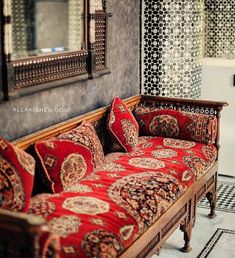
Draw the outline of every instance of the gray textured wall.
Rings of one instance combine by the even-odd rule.
[[[91,110],[95,108],[109,104],[115,95],[122,97],[127,97],[139,93],[139,1],[135,0],[109,0],[107,3],[107,10],[112,13],[113,17],[109,19],[108,46],[107,64],[111,71],[111,74],[81,83],[75,83],[65,86],[38,93],[0,104],[0,135],[10,140],[15,139],[67,119]],[[30,110],[26,111],[25,108],[34,108],[34,111]],[[36,108],[42,109],[38,113]]]

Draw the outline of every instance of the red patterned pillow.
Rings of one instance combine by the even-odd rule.
[[[100,141],[92,124],[86,121],[84,121],[83,123],[76,128],[68,132],[62,134],[57,137],[59,139],[69,140],[75,142],[75,143],[79,143],[89,148],[91,151],[93,159],[94,168],[96,168],[103,164],[104,160],[104,154],[102,146]]]
[[[145,107],[137,107],[134,112],[137,121],[138,121],[140,128],[140,133],[143,135],[147,135],[167,137],[189,140],[204,143],[211,144],[215,143],[215,141],[217,134],[217,121],[216,117],[204,114],[199,114],[187,112],[183,112],[175,110],[161,109]]]
[[[187,129],[184,125],[190,121],[190,119],[182,113],[178,111],[174,110],[169,110],[153,109],[142,107],[137,107],[134,112],[136,118],[139,124],[140,130],[141,135],[147,135],[167,137],[176,138],[189,138],[189,133]]]
[[[216,141],[218,128],[217,125],[217,119],[215,116],[204,114],[199,114],[187,112],[181,112],[191,119],[191,121],[185,125],[190,133],[189,140],[197,141],[198,142],[208,144],[214,144]]]
[[[51,140],[39,142],[35,144],[35,149],[38,156],[42,164],[45,173],[44,180],[48,188],[54,193],[58,193],[62,191],[69,191],[75,185],[79,183],[81,179],[87,175],[92,172],[93,168],[92,158],[92,154],[89,148],[81,144],[66,140],[51,139]]]
[[[30,200],[32,191],[35,165],[35,161],[32,156],[25,152],[26,151],[21,150],[5,140],[0,137],[0,208],[9,210],[14,211],[18,211],[27,212],[28,210]]]
[[[129,152],[133,150],[136,146],[138,142],[139,129],[139,125],[134,117],[131,112],[125,104],[120,98],[116,96],[113,101],[111,107],[107,122],[108,126],[108,129],[112,135],[121,145],[125,150],[125,151]]]

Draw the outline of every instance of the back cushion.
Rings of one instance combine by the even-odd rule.
[[[34,177],[35,161],[32,156],[20,149],[14,146],[2,138],[0,138],[0,208],[9,210],[14,211],[18,211],[27,212],[28,210],[30,200],[32,191]]]
[[[111,135],[122,147],[125,151],[129,152],[133,150],[136,146],[138,142],[139,130],[139,126],[135,118],[124,102],[118,97],[116,96],[113,101],[111,105],[111,108],[108,116],[107,123],[107,127]]]
[[[217,118],[213,116],[204,114],[199,114],[174,110],[161,109],[144,107],[137,107],[134,112],[136,119],[139,124],[140,130],[140,135],[147,135],[167,137],[195,141],[208,144],[214,144],[216,139],[217,133]]]
[[[92,124],[86,121],[83,121],[81,125],[72,130],[62,134],[57,137],[58,139],[69,140],[75,143],[78,143],[83,145],[89,148],[92,154],[94,168],[98,168],[104,161],[104,154],[101,142],[100,141]]]
[[[66,140],[51,139],[47,141],[43,141],[36,143],[35,148],[37,154],[42,164],[44,172],[43,177],[44,181],[51,192],[56,193],[63,191],[69,191],[80,182],[81,179],[88,175],[93,171],[93,167],[92,154],[90,149],[85,146],[81,144]]]

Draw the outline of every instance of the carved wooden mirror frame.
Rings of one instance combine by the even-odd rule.
[[[12,98],[18,97],[59,86],[80,80],[91,79],[110,72],[106,65],[106,53],[107,17],[111,15],[106,13],[106,0],[84,0],[84,45],[83,49],[76,51],[69,51],[42,56],[29,57],[15,60],[12,60],[12,40],[10,31],[12,26],[11,7],[11,0],[4,0],[0,2],[1,14],[1,24],[0,31],[1,47],[0,45],[1,58],[0,62],[1,67],[0,71],[1,83],[1,99],[8,100]]]

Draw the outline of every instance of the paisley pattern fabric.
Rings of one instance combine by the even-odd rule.
[[[35,148],[37,154],[41,162],[43,169],[41,172],[44,172],[43,177],[45,183],[49,190],[54,193],[58,193],[62,191],[68,191],[77,186],[84,177],[88,175],[93,171],[92,154],[89,148],[77,143],[68,140],[64,140],[52,139],[53,140],[44,141],[36,143]]]
[[[67,215],[63,215],[65,216],[58,217],[51,220],[50,219],[49,225],[52,230],[52,232],[64,238],[71,234],[77,233],[79,229],[80,221],[79,217],[75,216]]]
[[[173,204],[213,163],[217,155],[215,146],[181,140],[159,137],[144,136],[139,138],[138,143],[134,151],[126,153],[121,152],[108,154],[102,165],[80,181],[78,185],[78,191],[63,191],[57,194],[38,195],[32,198],[30,209],[30,213],[42,216],[48,221],[54,232],[60,235],[60,257],[64,258],[77,257],[118,257],[137,238]]]
[[[176,157],[177,155],[177,151],[170,149],[158,149],[160,150],[156,150],[151,153],[155,158],[169,158]]]
[[[0,208],[9,210],[14,211],[18,211],[27,212],[28,210],[33,185],[34,173],[35,162],[32,156],[14,146],[2,138],[0,138]]]
[[[138,107],[134,110],[134,114],[140,127],[140,134],[144,135],[159,136],[177,138],[181,138],[189,134],[185,128],[184,124],[190,120],[180,112],[175,110],[169,110],[165,109],[163,110],[154,108],[142,107]]]
[[[190,134],[189,140],[191,140],[208,144],[214,144],[216,140],[217,134],[217,118],[213,116],[209,115],[202,114],[198,114],[186,112],[182,112],[191,119],[190,123],[188,123],[185,125],[188,130]]]
[[[87,166],[86,162],[84,158],[81,154],[76,153],[72,153],[66,157],[62,163],[61,168],[60,178],[63,186],[64,186],[64,190],[67,190],[78,183],[85,175],[87,171]]]
[[[122,147],[125,151],[129,152],[134,150],[138,142],[139,130],[139,126],[131,112],[125,104],[119,97],[115,97],[112,103],[110,112],[108,116],[107,122],[107,126],[109,131],[111,135]]]
[[[138,140],[138,132],[135,126],[132,122],[132,121],[127,119],[123,119],[122,121],[121,119],[121,125],[124,137],[126,141],[126,144],[134,149],[137,144]]]
[[[33,158],[34,157],[32,157],[25,152],[17,148],[14,148],[18,161],[20,164],[27,172],[33,176],[34,176],[35,162]]]
[[[127,176],[117,181],[108,189],[108,193],[111,200],[112,200],[120,206],[124,208],[131,216],[135,218],[138,224],[139,230],[140,233],[147,229],[149,225],[167,209],[180,195],[184,191],[179,181],[172,176],[163,173],[149,172],[145,172],[143,173],[135,174]]]
[[[165,164],[164,162],[153,158],[137,157],[129,160],[129,164],[136,167],[140,168],[155,169],[162,168],[166,165]]]
[[[99,229],[94,231],[87,234],[84,239],[82,245],[84,252],[88,253],[87,257],[118,257],[121,252],[123,248],[117,236],[108,231],[103,229]]]
[[[1,199],[0,207],[4,209],[15,211],[19,211],[23,210],[25,201],[25,195],[24,190],[23,183],[20,176],[18,172],[12,165],[12,164],[5,160],[0,157],[0,197],[1,195],[0,201]]]
[[[29,213],[44,217],[46,217],[53,213],[56,209],[55,203],[53,202],[47,201],[47,199],[44,199],[43,203],[40,198],[40,200],[35,198],[34,200],[32,197],[30,204],[31,204],[30,207]],[[42,198],[43,200],[43,197]]]
[[[196,145],[196,143],[194,142],[192,142],[184,140],[174,139],[169,138],[165,138],[163,142],[165,146],[170,147],[182,149],[189,149]]]
[[[149,128],[150,131],[152,135],[156,135],[170,137],[177,137],[179,134],[179,127],[177,119],[169,115],[158,115],[154,117],[150,123]]]
[[[83,123],[76,128],[72,130],[62,134],[57,137],[58,139],[69,140],[79,145],[81,145],[81,144],[90,149],[93,159],[93,164],[94,168],[96,168],[100,166],[104,161],[104,154],[102,146],[100,141],[92,124],[87,121],[84,121]]]
[[[109,203],[108,203],[97,198],[92,197],[78,196],[79,197],[68,198],[64,200],[62,207],[75,213],[79,213],[86,214],[95,215],[108,212],[110,208]]]
[[[139,106],[134,110],[134,114],[139,125],[140,129],[140,134],[143,135],[159,136],[168,137],[187,140],[201,142],[199,143],[214,144],[217,136],[217,119],[215,116],[204,114],[199,114],[174,110],[166,109],[159,109],[155,108],[143,107]]]

